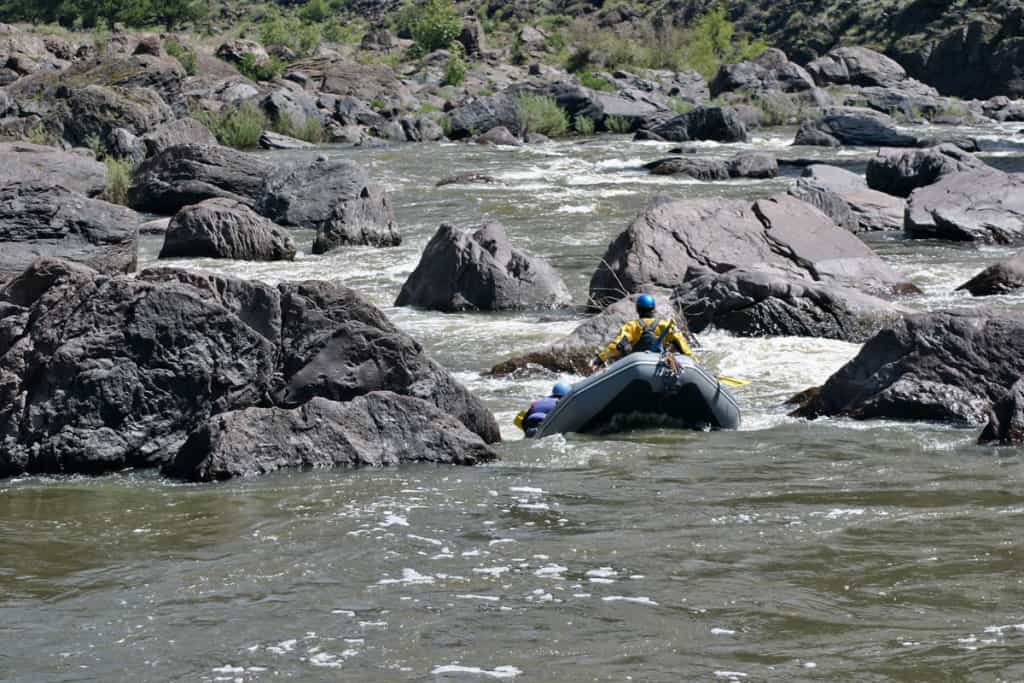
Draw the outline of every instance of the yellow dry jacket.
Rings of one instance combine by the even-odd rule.
[[[622,327],[618,336],[608,345],[606,349],[598,354],[602,361],[607,363],[624,355],[624,349],[631,348],[636,345],[645,327],[650,325],[655,318],[646,318],[639,320],[633,320],[627,323]],[[665,337],[662,346],[667,349],[674,345],[684,354],[692,358],[696,357],[685,339],[676,329],[672,329]],[[661,319],[654,330],[655,337],[661,338],[666,326],[671,324],[670,320]]]

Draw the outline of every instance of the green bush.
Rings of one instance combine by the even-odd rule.
[[[326,143],[327,137],[322,121],[314,116],[305,116],[302,122],[298,123],[290,117],[286,116],[277,118],[274,122],[273,129],[280,134],[316,144]]]
[[[584,136],[589,136],[594,134],[596,127],[593,119],[583,115],[576,115],[573,120],[575,130],[580,134]]]
[[[632,132],[633,126],[630,120],[621,116],[612,115],[605,118],[604,122],[604,126],[609,132],[617,134],[624,134]]]
[[[305,21],[311,23],[323,23],[330,17],[332,13],[328,3],[324,0],[309,0],[299,13],[300,17]]]
[[[462,19],[452,0],[427,0],[420,5],[407,8],[405,12],[405,23],[415,43],[416,51],[420,54],[426,54],[435,50],[445,48],[458,38],[463,28]]]
[[[565,112],[551,96],[520,95],[515,102],[517,116],[521,130],[524,135],[528,132],[539,133],[551,137],[556,137],[565,134],[568,129],[568,119]]]
[[[240,149],[255,148],[263,131],[269,127],[267,115],[253,101],[246,101],[235,107],[219,113],[196,112],[192,115],[208,127],[215,136],[220,144]]]
[[[57,142],[56,136],[41,122],[28,132],[27,141],[33,144],[48,146],[55,146]]]
[[[87,148],[93,153],[96,159],[103,159],[106,155],[107,151],[107,147],[102,138],[96,133],[91,133],[85,138],[84,143]]]
[[[198,61],[195,53],[173,39],[169,39],[165,43],[164,47],[168,54],[176,59],[184,69],[188,75],[192,76],[196,74],[198,70]]]
[[[459,86],[465,81],[468,69],[464,56],[464,49],[460,42],[453,41],[449,49],[449,56],[442,85]]]
[[[284,67],[283,63],[272,57],[268,62],[258,62],[256,57],[251,52],[243,55],[241,62],[237,66],[238,71],[243,75],[252,80],[257,81],[270,81],[280,76],[283,71]]]
[[[278,46],[285,47],[300,55],[308,55],[320,44],[322,36],[320,25],[305,23],[295,16],[283,16],[276,11],[269,14],[260,25],[259,32],[260,42],[267,47]]]
[[[107,184],[103,198],[110,203],[125,205],[127,202],[128,191],[131,185],[134,170],[134,166],[129,160],[108,156],[105,160],[107,171]]]
[[[579,79],[582,86],[594,90],[608,92],[615,92],[616,88],[610,81],[592,72],[584,72],[579,75]]]
[[[686,114],[693,110],[694,106],[691,102],[678,97],[670,97],[667,103],[670,109],[678,114]]]
[[[322,37],[329,42],[350,45],[360,45],[367,31],[367,24],[361,19],[348,19],[344,20],[338,19],[324,23],[322,30]]]

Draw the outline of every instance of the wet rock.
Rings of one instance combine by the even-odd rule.
[[[262,195],[266,178],[274,171],[274,165],[265,159],[221,146],[186,144],[167,148],[150,158],[137,169],[128,196],[129,205],[138,210],[165,215],[172,215],[182,208],[212,198],[227,198],[253,206]]]
[[[462,231],[450,225],[442,225],[425,248],[420,262],[404,284],[396,301],[395,306],[411,306],[447,312],[471,310],[493,311],[567,307],[571,302],[571,294],[560,276],[546,261],[512,246],[503,226],[497,223],[489,223],[474,231]]]
[[[927,238],[1002,244],[1024,244],[1024,175],[1008,174],[992,169],[984,169],[950,174],[930,185],[915,190],[909,197],[904,226],[907,235],[912,238]]]
[[[479,97],[450,111],[448,115],[449,125],[449,137],[453,140],[468,138],[498,127],[504,127],[514,134],[521,133],[514,97],[508,93],[500,93],[492,96]]]
[[[184,208],[173,217],[168,227],[160,258],[184,257],[201,257],[263,261],[293,260],[296,252],[295,246],[288,232],[264,217],[260,216],[247,206],[231,199],[215,198]]]
[[[266,129],[261,135],[259,140],[259,144],[262,149],[273,150],[304,149],[308,149],[315,146],[311,143],[267,130]]]
[[[772,154],[760,152],[741,153],[728,162],[729,175],[733,178],[742,178],[765,179],[777,177],[779,168],[777,160]]]
[[[959,287],[957,291],[965,290],[974,296],[984,296],[1006,294],[1024,288],[1024,255],[1019,254],[1002,260],[988,267]]]
[[[845,169],[827,165],[813,164],[805,168],[801,176],[788,190],[789,194],[816,207],[842,227],[853,232],[902,229],[906,203],[903,199],[870,189],[864,178]]]
[[[435,187],[441,187],[454,184],[495,184],[499,182],[498,179],[483,172],[466,172],[451,176],[447,176],[436,183]]]
[[[1024,121],[1024,100],[1011,100],[1007,97],[1003,96],[998,96],[990,99],[982,103],[982,110],[985,116],[1001,122],[1020,122]]]
[[[866,174],[868,186],[875,190],[902,197],[908,197],[915,189],[936,183],[945,176],[962,171],[986,169],[990,167],[978,158],[954,145],[946,143],[924,149],[910,150],[883,149],[868,162]]]
[[[281,369],[284,385],[274,401],[281,407],[296,407],[317,396],[337,401],[346,401],[373,391],[386,390],[427,400],[458,420],[489,444],[501,440],[497,423],[481,401],[470,393],[445,370],[427,356],[419,344],[392,324],[384,314],[351,289],[327,282],[284,283],[280,286],[283,316]]]
[[[699,333],[710,327],[741,336],[757,337],[772,336],[803,336],[862,342],[907,312],[887,301],[846,287],[822,284],[807,280],[754,269],[737,268],[721,274],[702,268],[689,268],[682,285],[675,290],[674,307],[684,312],[691,331]]]
[[[978,443],[983,445],[997,441],[1000,445],[1017,446],[1024,444],[1024,379],[1020,379],[1012,385],[1006,393],[991,406],[988,417],[988,422],[979,437]]]
[[[518,146],[522,146],[523,143],[510,132],[509,129],[503,126],[498,126],[476,137],[474,141],[478,144],[491,145]]]
[[[444,140],[445,136],[443,128],[432,118],[425,116],[414,118],[402,118],[401,123],[406,139],[412,142],[430,142]]]
[[[25,182],[38,181],[62,186],[71,191],[94,197],[105,192],[107,183],[107,170],[105,165],[88,156],[62,151],[52,147],[19,142],[12,143],[0,143],[0,185],[21,181]]]
[[[709,85],[711,97],[716,97],[723,93],[741,90],[745,92],[803,92],[811,90],[815,87],[814,79],[805,69],[790,61],[783,51],[775,49],[768,49],[754,60],[721,66],[716,76]]]
[[[647,163],[643,166],[654,175],[685,175],[697,180],[708,181],[725,180],[730,177],[728,165],[725,161],[701,158],[672,157]]]
[[[853,107],[827,109],[824,116],[816,120],[807,120],[801,123],[793,145],[832,146],[870,146],[913,147],[919,145],[916,137],[900,133],[889,116],[873,110]]]
[[[401,243],[390,199],[384,189],[371,182],[364,168],[351,160],[322,158],[311,162],[302,162],[275,170],[267,178],[266,187],[257,205],[257,211],[280,225],[316,230],[317,234],[312,252],[320,254],[345,245],[393,246]]]
[[[146,157],[153,156],[170,147],[186,144],[213,146],[219,144],[212,132],[203,124],[194,118],[187,117],[164,124],[145,134],[142,139],[146,149]]]
[[[471,465],[496,459],[496,453],[458,421],[428,402],[379,390],[343,403],[317,398],[291,410],[276,408],[252,408],[214,416],[190,435],[165,473],[191,481],[213,481],[260,475],[286,468],[378,467],[413,462]]]
[[[129,209],[85,196],[64,187],[39,181],[14,181],[0,185],[0,280],[5,280],[19,273],[39,257],[58,257],[85,264],[103,272],[132,272],[137,262],[137,232],[141,217]]]
[[[837,372],[793,413],[800,417],[841,416],[859,419],[927,420],[965,426],[983,424],[988,416],[989,405],[1004,397],[1006,389],[1024,375],[1024,319],[1010,315],[963,314],[943,312],[908,316],[881,331],[866,343],[857,356]]]
[[[609,246],[590,283],[590,299],[600,303],[618,300],[625,292],[638,292],[651,285],[670,288],[680,285],[689,267],[703,266],[719,272],[738,267],[757,267],[828,284],[839,284],[874,293],[914,293],[920,290],[886,264],[863,243],[812,206],[785,194],[755,201],[715,199],[675,200],[658,196]]]
[[[698,107],[687,113],[679,115],[651,128],[650,132],[667,141],[678,142],[685,142],[693,140],[714,140],[722,142],[745,142],[748,138],[746,128],[734,110],[728,107]]]
[[[807,70],[819,85],[838,85],[877,86],[886,87],[897,86],[907,78],[906,71],[898,63],[882,54],[865,47],[852,46],[836,48],[824,56],[814,60],[807,65]]]

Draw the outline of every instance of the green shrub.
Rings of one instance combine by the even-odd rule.
[[[449,49],[449,56],[442,85],[459,86],[465,81],[468,68],[464,56],[464,49],[460,42],[453,41]]]
[[[539,133],[551,137],[555,137],[565,134],[568,129],[568,119],[565,112],[551,96],[520,95],[516,100],[515,106],[520,127],[524,135],[528,132]]]
[[[691,102],[678,97],[670,97],[667,103],[670,109],[678,114],[686,114],[693,110],[694,106]]]
[[[85,138],[84,143],[87,148],[92,151],[96,159],[103,159],[106,155],[107,151],[107,147],[102,138],[96,133],[91,133]]]
[[[309,0],[299,13],[300,17],[305,21],[311,23],[324,23],[331,15],[331,10],[328,4],[325,0]]]
[[[277,118],[274,122],[273,129],[280,134],[316,144],[326,143],[327,137],[322,121],[314,116],[305,116],[301,123],[297,123],[293,118],[286,116]]]
[[[630,120],[621,116],[612,115],[605,118],[604,122],[604,126],[609,132],[617,134],[624,134],[632,132],[633,126]]]
[[[324,24],[322,30],[322,35],[324,39],[330,42],[351,45],[360,45],[367,31],[367,24],[361,19],[344,20],[336,19]]]
[[[192,115],[206,125],[215,136],[220,144],[240,149],[246,149],[256,147],[263,131],[269,127],[267,116],[253,101],[245,101],[236,107],[219,113],[197,112]]]
[[[610,81],[592,72],[584,72],[579,75],[579,79],[582,86],[594,90],[608,92],[615,92],[616,88]]]
[[[594,134],[596,127],[593,119],[583,115],[576,115],[573,121],[575,130],[580,134],[584,136],[589,136]]]
[[[41,121],[27,133],[27,141],[33,144],[48,146],[54,146],[57,142],[56,137]]]
[[[176,59],[181,65],[188,75],[193,76],[198,72],[198,61],[195,53],[173,39],[169,39],[165,43],[164,47],[168,54]]]
[[[296,16],[283,16],[276,12],[272,12],[264,19],[259,28],[259,40],[266,47],[278,46],[285,47],[300,55],[309,55],[321,42],[321,30],[319,24],[308,24],[303,22]]]
[[[462,19],[452,0],[428,0],[417,6],[406,9],[405,22],[415,43],[415,47],[419,54],[426,54],[435,50],[445,48],[458,38],[463,28]]]
[[[111,203],[123,205],[127,203],[128,191],[131,185],[134,170],[134,166],[129,160],[108,156],[105,160],[107,171],[107,184],[103,199]]]
[[[237,66],[238,71],[243,75],[252,80],[257,81],[270,81],[280,76],[285,66],[278,59],[271,57],[269,61],[265,62],[258,62],[256,57],[251,52],[243,55],[241,62]]]

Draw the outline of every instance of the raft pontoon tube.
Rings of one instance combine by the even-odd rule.
[[[641,352],[628,355],[614,363],[606,370],[574,385],[571,392],[560,400],[531,436],[538,438],[559,433],[577,432],[588,433],[609,433],[637,427],[667,426],[694,429],[737,429],[741,421],[739,408],[734,397],[721,383],[687,356],[673,355],[674,364],[660,354]]]

